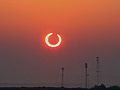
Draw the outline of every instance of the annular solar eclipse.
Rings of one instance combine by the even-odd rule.
[[[61,44],[62,40],[61,36],[58,34],[57,35],[57,36],[59,39],[57,43],[55,44],[51,44],[49,41],[49,37],[54,33],[50,33],[46,35],[45,39],[45,43],[50,47],[57,47]]]

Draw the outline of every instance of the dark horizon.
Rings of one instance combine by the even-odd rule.
[[[10,90],[24,90],[22,89],[27,90],[95,90],[93,89],[97,90],[95,89],[99,90],[97,89],[104,90],[109,90],[114,89],[119,90],[120,88],[119,86],[114,86],[116,85],[108,87],[107,87],[103,84],[102,84],[98,86],[96,85],[90,88],[83,88],[79,87],[75,88],[61,87],[44,87],[46,86],[40,87],[23,87],[25,86],[19,87],[0,87],[0,90],[7,90],[5,89]]]

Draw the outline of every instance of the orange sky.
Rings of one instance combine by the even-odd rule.
[[[1,46],[0,44],[1,54],[2,58],[8,60],[3,56],[9,56],[6,58],[11,58],[15,62],[10,64],[17,68],[17,66],[13,64],[19,63],[13,59],[18,58],[18,61],[24,58],[30,59],[28,66],[30,66],[31,62],[35,62],[33,66],[29,67],[30,69],[33,67],[38,68],[42,67],[46,72],[50,69],[45,69],[48,67],[55,68],[51,66],[54,65],[58,68],[61,68],[63,64],[68,69],[68,73],[72,67],[78,66],[82,65],[87,62],[93,65],[93,57],[99,56],[103,57],[101,63],[105,61],[105,63],[111,64],[115,56],[117,57],[114,63],[118,62],[118,56],[120,55],[119,51],[120,41],[120,0],[0,0],[0,38]],[[65,59],[60,61],[50,60],[54,62],[47,61],[53,65],[45,64],[50,56],[50,51],[45,45],[44,39],[45,35],[50,32],[59,33],[63,38],[63,42],[61,46],[58,50],[52,52],[58,60],[58,58]],[[69,74],[65,82],[78,82],[80,81],[77,77],[70,80]],[[40,61],[33,61],[32,58],[33,55],[33,59],[42,58],[41,62],[44,63],[42,66],[37,66]],[[114,82],[110,81],[105,81],[103,82],[113,84],[115,83],[120,85],[117,80]],[[12,82],[12,80],[11,79],[5,80],[3,75],[2,82]],[[81,75],[83,78],[82,74],[78,73],[78,69],[72,71],[77,75]],[[42,79],[41,82],[48,82],[51,80]],[[31,80],[31,81],[38,82],[37,78]],[[102,67],[108,68],[104,63]],[[60,80],[56,81],[53,77],[53,82],[58,82]],[[19,82],[19,78],[18,80],[14,81],[13,82]],[[70,58],[70,64],[67,63]],[[110,59],[109,63],[106,58]],[[84,82],[84,78],[80,80]],[[4,63],[2,67],[7,63],[3,62]],[[81,68],[81,73],[84,72]],[[92,60],[88,60],[89,57]],[[80,62],[79,59],[83,59]],[[33,72],[37,73],[37,70]],[[104,74],[102,78],[105,78]],[[49,73],[46,73],[46,77],[47,75]],[[56,73],[57,78],[58,73]],[[22,54],[24,51],[24,55]],[[18,68],[20,69],[20,65]],[[91,67],[92,69],[95,67]],[[105,73],[104,68],[103,71]],[[44,76],[40,76],[44,78]],[[46,57],[44,56],[49,55]],[[70,75],[74,76],[73,74]],[[77,64],[80,63],[80,65]],[[57,69],[54,70],[57,71]],[[115,69],[110,69],[113,70]],[[27,72],[26,75],[27,77]],[[116,77],[118,76],[113,76]]]
[[[119,10],[120,8],[119,4],[120,4],[119,0],[105,0],[101,2],[100,0],[93,0],[89,1],[79,0],[73,1],[75,0],[44,0],[35,0],[37,1],[29,0],[24,0],[26,1],[20,0],[1,0],[0,3],[1,3],[0,8],[0,15],[1,19],[0,23],[1,27],[10,28],[12,29],[7,29],[7,32],[13,34],[20,30],[21,31],[29,33],[38,32],[45,32],[53,31],[71,35],[71,34],[80,32],[83,36],[84,32],[87,32],[88,34],[92,34],[93,32],[102,33],[104,32],[104,29],[98,30],[98,28],[102,28],[107,27],[114,28],[114,27],[118,28],[119,24],[119,20],[120,14]],[[109,29],[105,31],[112,33],[112,30],[109,30]],[[32,30],[28,29],[30,28],[34,28]],[[26,28],[25,30],[21,28]],[[117,29],[116,32],[119,32]],[[20,27],[19,29],[17,28]]]

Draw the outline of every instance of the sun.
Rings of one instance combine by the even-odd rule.
[[[62,40],[61,36],[58,34],[57,35],[57,36],[59,39],[57,43],[58,44],[53,44],[49,43],[49,37],[54,33],[50,33],[46,35],[45,39],[45,43],[50,47],[57,47],[61,44]]]

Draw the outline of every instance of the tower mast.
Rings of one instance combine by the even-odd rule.
[[[87,89],[87,75],[88,77],[87,70],[88,66],[86,62],[85,64],[85,86]]]
[[[99,57],[95,57],[97,58],[96,62],[97,61],[96,69],[98,69],[96,71],[97,75],[96,78],[97,76],[96,81],[98,86],[100,82],[100,76],[99,63]]]
[[[61,87],[64,87],[64,67],[62,67],[62,80]]]

